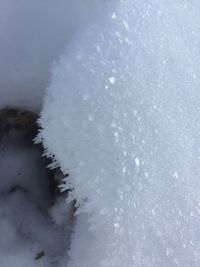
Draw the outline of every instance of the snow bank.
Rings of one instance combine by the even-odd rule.
[[[76,0],[71,1],[65,0],[47,0],[43,1],[37,0],[1,0],[0,3],[0,68],[0,108],[6,105],[15,106],[20,106],[35,110],[40,109],[45,86],[46,87],[50,76],[49,72],[50,64],[64,51],[66,44],[80,25],[84,25],[91,17],[95,10],[95,4],[96,0],[84,0],[86,1]]]
[[[50,85],[48,86],[40,121],[43,128],[39,137],[43,142],[49,156],[55,157],[64,173],[70,173],[63,188],[72,190],[69,200],[76,199],[79,213],[76,224],[71,246],[69,267],[121,267],[146,266],[151,267],[170,266],[200,266],[200,233],[199,229],[200,211],[200,188],[199,171],[200,149],[199,145],[200,119],[200,102],[199,81],[200,65],[199,19],[200,5],[197,1],[178,1],[122,0],[112,5],[111,1],[107,4],[106,11],[102,11],[102,19],[75,38],[54,68]]]

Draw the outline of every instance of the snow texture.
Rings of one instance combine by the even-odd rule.
[[[74,38],[54,68],[50,85],[48,86],[40,121],[42,129],[38,139],[43,141],[47,154],[60,165],[63,172],[70,175],[65,180],[64,189],[72,189],[69,200],[77,199],[77,218],[71,245],[69,267],[147,267],[200,266],[200,182],[199,178],[200,164],[200,90],[200,37],[199,33],[200,21],[200,2],[193,0],[174,1],[166,0],[122,0],[120,1],[109,1],[102,10],[102,17]]]
[[[79,27],[85,25],[95,13],[97,0],[75,0],[71,1],[67,0],[17,0],[0,0],[0,74],[1,72],[0,81],[0,108],[7,106],[18,106],[27,108],[30,110],[40,110],[44,91],[49,80],[50,74],[49,70],[52,63],[65,49],[66,45]]]

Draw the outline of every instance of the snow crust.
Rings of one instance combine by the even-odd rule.
[[[200,58],[199,19],[200,5],[199,1],[134,0],[122,0],[120,1],[109,1],[103,10],[102,18],[93,25],[77,35],[54,67],[50,85],[48,86],[40,121],[42,129],[38,139],[43,141],[47,154],[60,165],[63,172],[70,175],[65,180],[64,189],[72,189],[69,200],[77,199],[77,218],[71,245],[69,267],[121,267],[200,266],[200,184],[199,173],[200,149],[199,145],[200,119]]]

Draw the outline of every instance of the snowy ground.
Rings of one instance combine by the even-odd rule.
[[[0,267],[23,267],[62,266],[66,262],[68,243],[68,234],[70,227],[70,207],[65,204],[65,196],[57,196],[53,195],[50,176],[44,165],[44,160],[41,159],[41,153],[39,149],[31,143],[30,137],[27,139],[26,130],[12,130],[0,136],[0,168],[1,172],[0,187]]]

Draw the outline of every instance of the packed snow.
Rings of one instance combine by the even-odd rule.
[[[102,8],[102,16],[93,24],[77,34],[67,48],[65,53],[54,66],[50,83],[47,89],[40,121],[42,128],[37,140],[43,141],[47,155],[51,156],[55,165],[59,164],[63,172],[70,175],[64,180],[63,189],[71,189],[68,201],[77,200],[77,216],[69,254],[70,258],[66,266],[71,267],[121,267],[200,266],[200,182],[199,178],[200,142],[199,138],[200,126],[200,94],[199,89],[200,57],[199,20],[200,8],[200,1],[138,0],[121,0],[119,1],[108,1]]]

